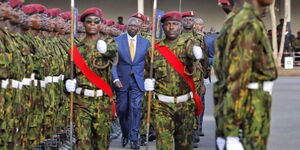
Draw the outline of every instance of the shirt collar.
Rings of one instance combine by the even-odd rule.
[[[127,32],[127,36],[128,40],[133,39],[134,39],[135,42],[137,38],[137,35],[136,35],[133,37],[131,37]]]

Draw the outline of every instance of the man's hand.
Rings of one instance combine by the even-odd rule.
[[[120,88],[122,88],[123,87],[121,81],[117,79],[114,81],[114,83],[115,87]]]

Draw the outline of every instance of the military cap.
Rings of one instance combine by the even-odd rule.
[[[118,23],[114,24],[115,27],[119,29],[120,25],[121,24],[116,24]]]
[[[44,12],[48,9],[46,7],[40,4],[29,4],[32,5],[33,8],[36,9],[36,13],[46,13]]]
[[[231,4],[229,0],[218,0],[219,3],[228,5],[229,7]]]
[[[195,15],[196,14],[192,11],[188,11],[183,13],[182,12],[182,17],[194,17]]]
[[[144,19],[141,19],[145,22],[149,22],[150,20],[151,19],[147,16],[145,15],[144,14],[142,18]]]
[[[71,20],[71,16],[72,16],[71,12],[62,12],[64,13],[60,13],[59,16],[60,16],[64,19],[67,20]]]
[[[59,15],[61,11],[61,9],[59,8],[51,8],[53,9],[48,9],[46,12],[47,15],[53,17],[55,17]]]
[[[23,6],[22,9],[24,13],[28,15],[32,15],[32,14],[36,13],[36,9],[30,4]]]
[[[86,17],[90,15],[98,16],[98,17],[102,18],[102,10],[98,8],[89,8],[85,10],[82,14],[80,20],[83,22]]]
[[[144,22],[145,20],[143,19],[145,19],[144,15],[138,12],[136,13],[134,13],[130,16],[133,17],[143,20]]]
[[[163,23],[167,20],[181,21],[180,22],[182,21],[182,14],[180,12],[176,11],[171,11],[166,13],[162,16],[161,21]]]
[[[102,24],[106,24],[106,19],[104,18],[100,19],[102,20]]]
[[[126,29],[127,25],[120,25],[120,30],[124,32]]]
[[[21,7],[23,4],[21,0],[9,0],[9,4],[12,8]]]
[[[112,20],[106,19],[106,24],[107,26],[111,26],[114,25],[115,22]]]

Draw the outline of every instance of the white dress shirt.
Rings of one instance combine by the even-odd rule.
[[[136,53],[136,47],[137,39],[137,35],[136,35],[133,37],[131,37],[127,32],[128,44],[130,49],[131,38],[132,39],[134,39],[134,53]]]

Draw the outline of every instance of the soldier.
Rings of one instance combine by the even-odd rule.
[[[224,136],[222,122],[223,124],[222,103],[225,92],[226,94],[226,77],[228,76],[228,72],[226,70],[224,66],[227,59],[229,59],[224,56],[225,50],[227,43],[227,38],[231,31],[232,23],[233,19],[238,12],[239,12],[243,5],[244,0],[236,0],[232,1],[226,0],[218,0],[221,5],[225,13],[229,13],[220,32],[220,33],[216,40],[215,45],[215,61],[213,65],[215,72],[216,75],[218,80],[217,81],[214,85],[214,103],[215,105],[214,110],[214,114],[216,122],[216,143],[217,147],[219,150],[223,150],[225,146],[225,140]]]
[[[273,82],[271,82],[277,78],[277,72],[276,65],[273,58],[272,49],[267,36],[264,24],[260,19],[264,16],[265,9],[274,1],[270,0],[246,0],[242,8],[233,19],[232,24],[224,53],[224,57],[227,58],[224,64],[227,73],[226,82],[226,92],[222,101],[223,108],[223,127],[224,137],[226,137],[226,146],[227,150],[240,150],[244,149],[249,150],[257,149],[262,150],[266,149],[270,126],[270,122],[271,98]]]
[[[107,92],[107,88],[101,87],[101,89],[97,88],[100,85],[95,86],[93,80],[90,79],[90,74],[86,74],[82,69],[76,67],[75,75],[77,79],[71,80],[67,80],[66,85],[67,92],[75,92],[74,113],[75,132],[77,140],[77,149],[108,149],[109,145],[109,135],[111,124],[112,101]],[[88,8],[81,16],[81,21],[83,22],[86,32],[86,36],[83,41],[79,44],[77,53],[80,53],[83,59],[87,62],[87,66],[97,75],[97,80],[101,81],[109,87],[108,83],[111,83],[111,58],[116,57],[117,48],[116,43],[110,39],[100,40],[99,30],[102,16],[102,11],[98,8]],[[79,62],[75,59],[75,62],[78,67]],[[104,84],[100,83],[102,87]],[[85,62],[80,62],[81,64]]]
[[[193,72],[194,63],[202,58],[203,52],[199,46],[194,46],[193,41],[188,41],[180,37],[183,28],[182,25],[182,14],[176,11],[165,13],[161,20],[166,37],[155,45],[153,69],[153,75],[154,79],[147,78],[145,81],[145,87],[146,91],[154,91],[154,98],[152,106],[153,112],[154,128],[157,134],[156,147],[159,150],[171,150],[174,148],[180,150],[184,149],[186,150],[193,149],[192,140],[192,134],[194,123],[194,112],[196,109],[196,115],[200,114],[202,109],[200,97],[197,93],[200,89],[195,89],[195,84],[191,72]],[[147,72],[149,72],[150,54],[147,60],[146,59]]]
[[[140,35],[145,38],[149,40],[150,41],[152,36],[150,30],[151,29],[150,22],[150,18],[145,15],[143,15],[143,22],[141,26]]]
[[[195,65],[197,69],[194,70],[193,77],[195,82],[200,84],[196,85],[197,89],[201,89],[198,91],[200,94],[203,104],[203,110],[205,110],[205,95],[206,89],[203,82],[208,80],[208,72],[209,74],[208,62],[207,53],[204,38],[204,34],[203,36],[202,30],[198,29],[198,24],[200,24],[200,18],[195,19],[195,15],[193,11],[189,11],[187,12],[182,13],[183,19],[183,25],[184,29],[182,33],[181,34],[182,38],[186,39],[186,40],[190,39],[194,40],[194,42],[204,50],[204,54],[203,59],[201,59],[197,65]],[[193,142],[194,148],[198,148],[198,143],[200,140],[198,136],[204,136],[203,132],[202,131],[202,123],[204,112],[201,115],[196,117],[194,128],[193,137]],[[197,20],[197,23],[194,21]]]

